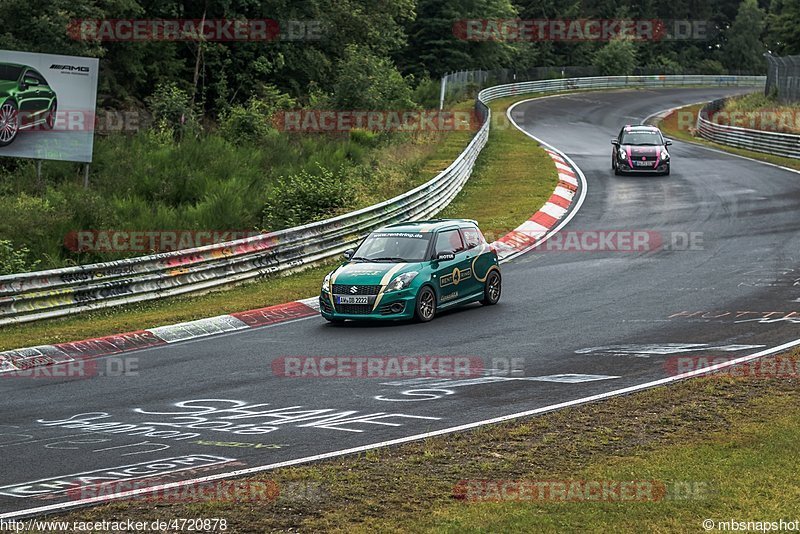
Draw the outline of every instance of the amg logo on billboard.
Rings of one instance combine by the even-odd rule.
[[[54,64],[50,66],[50,69],[65,71],[63,70],[71,71],[84,72],[88,73],[90,69],[85,66],[62,65]]]

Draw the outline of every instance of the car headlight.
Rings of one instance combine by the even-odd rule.
[[[415,271],[411,271],[398,276],[388,285],[386,290],[387,292],[403,290],[409,287],[411,282],[419,273]]]
[[[624,149],[620,149],[619,152],[619,158],[624,160],[625,159],[627,158],[627,154],[625,150]]]
[[[666,150],[662,150],[660,156],[662,160],[666,160],[670,157]]]
[[[330,292],[330,282],[333,272],[332,272],[325,276],[325,277],[322,284],[322,291],[326,292]]]

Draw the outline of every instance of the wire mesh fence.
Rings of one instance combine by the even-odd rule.
[[[779,101],[783,103],[796,102],[800,101],[800,56],[788,56],[780,57],[766,54],[769,66],[767,76],[767,81],[765,90],[767,95],[776,93]]]
[[[444,109],[445,105],[474,98],[481,89],[491,86],[541,80],[568,79],[600,76],[599,69],[594,66],[547,66],[522,69],[463,70],[444,75],[441,80],[440,97],[440,109]],[[638,67],[630,76],[673,75],[678,73],[665,72],[661,69]],[[728,72],[732,76],[739,76],[756,75],[760,73],[742,71]],[[688,75],[705,75],[710,73],[687,69],[681,74]]]

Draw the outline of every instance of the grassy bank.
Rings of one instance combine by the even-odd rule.
[[[315,295],[323,278],[333,264],[329,264],[286,277],[269,279],[231,289],[202,296],[177,298],[83,314],[69,318],[42,321],[25,325],[0,328],[0,350],[101,336],[272,305]],[[557,176],[551,160],[532,140],[512,127],[492,129],[489,142],[479,158],[473,176],[454,202],[440,215],[448,217],[476,218],[488,237],[502,235],[525,220],[545,202],[557,182]],[[446,138],[444,142],[432,148],[418,171],[428,180],[449,165],[467,144],[472,134],[468,132],[457,132]],[[493,103],[493,114],[503,114],[514,98]],[[405,154],[395,153],[388,156],[400,162]]]
[[[283,133],[270,129],[261,140],[232,142],[216,131],[177,141],[150,129],[131,135],[98,136],[88,190],[84,189],[77,164],[44,162],[42,182],[37,181],[33,162],[3,162],[0,166],[0,239],[12,241],[15,249],[28,248],[26,271],[114,260],[168,249],[120,251],[98,250],[77,251],[65,242],[65,237],[79,231],[225,231],[252,232],[276,230],[325,218],[379,202],[415,187],[430,177],[426,168],[430,160],[436,157],[440,143],[456,142],[464,136],[457,132],[377,133],[358,130],[342,136]]]
[[[708,141],[696,135],[695,127],[697,116],[703,104],[688,106],[675,110],[657,123],[667,137],[699,144],[750,158],[800,170],[800,160],[771,155],[753,151],[731,147]],[[692,125],[687,128],[687,124]]]
[[[265,473],[253,480],[272,481],[286,488],[301,481],[315,489],[301,498],[286,497],[266,506],[249,503],[198,503],[155,507],[135,502],[122,502],[67,514],[69,520],[96,520],[122,517],[143,520],[177,517],[225,517],[232,532],[269,531],[408,532],[698,532],[703,520],[775,521],[796,519],[800,503],[800,480],[793,453],[800,438],[800,384],[796,374],[791,377],[738,378],[720,377],[703,378],[580,407],[350,457]],[[667,493],[652,491],[653,499],[615,502],[575,499],[571,502],[521,499],[486,503],[460,497],[460,481],[644,481],[667,488]]]
[[[800,103],[782,104],[778,101],[776,96],[769,96],[762,93],[751,93],[744,95],[738,96],[727,99],[723,111],[729,114],[732,125],[745,127],[762,128],[768,127],[772,131],[794,134],[800,134],[800,125],[795,120],[800,114]],[[750,118],[754,119],[754,123],[750,125]],[[740,114],[740,118],[733,114]],[[770,121],[774,120],[774,124]]]
[[[500,99],[491,104],[493,119],[488,143],[477,160],[474,173],[458,197],[439,215],[443,217],[466,217],[476,219],[489,240],[493,240],[513,229],[526,220],[550,197],[557,182],[557,175],[551,158],[538,144],[510,124],[505,117],[506,111],[513,103],[532,96],[522,97],[518,96]]]

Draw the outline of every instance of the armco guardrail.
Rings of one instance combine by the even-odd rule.
[[[340,254],[378,226],[397,221],[430,218],[446,207],[459,192],[471,174],[476,159],[487,141],[491,120],[488,102],[501,97],[522,94],[608,88],[703,85],[724,86],[764,86],[765,77],[713,76],[623,76],[564,79],[526,82],[490,87],[480,92],[475,106],[484,122],[467,147],[450,166],[428,182],[404,194],[376,205],[330,219],[280,231],[221,244],[110,262],[0,277],[0,325],[30,321],[182,294],[204,292],[223,285],[233,284],[264,275],[293,270]]]
[[[702,108],[697,119],[697,130],[701,137],[708,140],[733,147],[742,148],[764,153],[786,157],[800,159],[800,135],[749,129],[715,123],[709,119],[709,114],[717,112],[724,107],[725,99],[720,99],[711,102]]]

